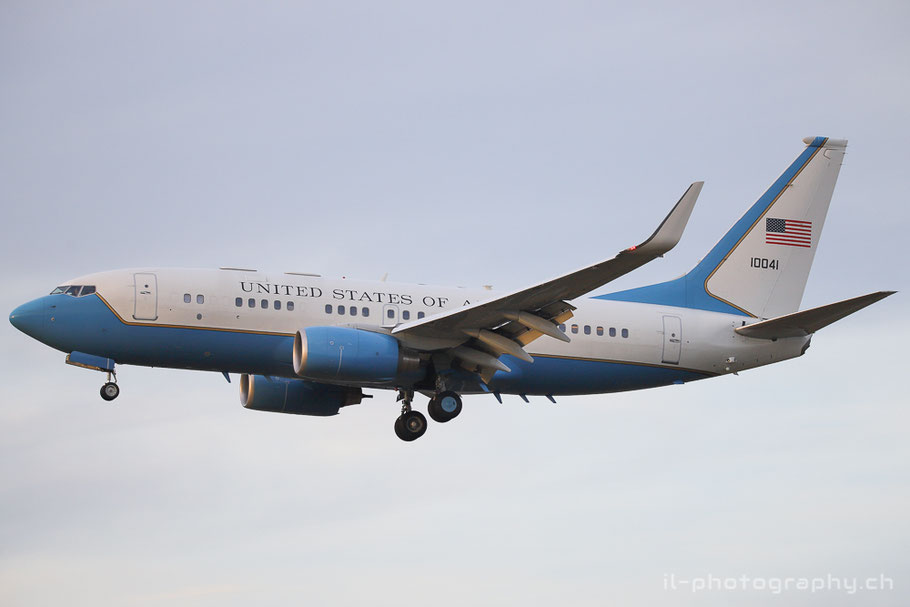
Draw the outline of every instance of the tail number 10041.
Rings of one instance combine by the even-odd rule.
[[[751,257],[750,264],[752,268],[765,269],[779,269],[779,260],[775,259],[771,259],[758,257]]]

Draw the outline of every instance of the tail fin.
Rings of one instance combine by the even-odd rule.
[[[762,318],[774,317],[798,311],[846,147],[847,141],[817,137],[803,139],[808,147],[727,233],[692,271],[676,280],[599,297],[605,299],[662,304],[741,314]]]

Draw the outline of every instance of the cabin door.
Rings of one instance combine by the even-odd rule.
[[[681,321],[680,317],[674,316],[663,316],[663,348],[662,363],[679,364],[681,348]]]

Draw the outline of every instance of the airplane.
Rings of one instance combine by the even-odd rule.
[[[528,287],[509,292],[330,278],[299,272],[265,272],[241,268],[200,269],[132,268],[91,274],[64,282],[49,294],[15,308],[9,321],[24,333],[65,354],[67,363],[108,374],[100,395],[109,401],[119,396],[115,365],[135,365],[210,371],[239,374],[241,404],[251,410],[326,417],[370,397],[363,389],[396,389],[402,409],[393,426],[398,437],[407,442],[421,437],[429,427],[425,416],[412,407],[417,392],[428,397],[427,414],[438,423],[448,423],[462,412],[462,395],[481,394],[548,397],[617,392],[677,384],[734,373],[804,355],[816,331],[894,293],[881,291],[803,311],[798,311],[847,144],[846,140],[810,136],[798,157],[689,273],[675,279],[647,286],[593,296],[588,294],[670,251],[679,241],[704,183],[693,182],[650,238],[605,260]]]

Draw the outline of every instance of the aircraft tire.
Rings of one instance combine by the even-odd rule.
[[[436,395],[430,402],[428,408],[428,412],[433,420],[441,423],[445,423],[453,419],[459,415],[462,409],[462,399],[456,392],[450,391],[445,391]]]
[[[426,432],[427,426],[427,422],[425,416],[417,411],[410,411],[401,415],[395,422],[395,431],[397,436],[403,441],[410,442],[419,438]]]
[[[438,423],[445,423],[451,419],[441,408],[436,398],[434,397],[428,402],[427,412],[431,419]]]
[[[115,383],[111,382],[107,382],[102,386],[100,390],[100,394],[103,399],[107,401],[112,401],[118,397],[120,392],[119,386]]]

